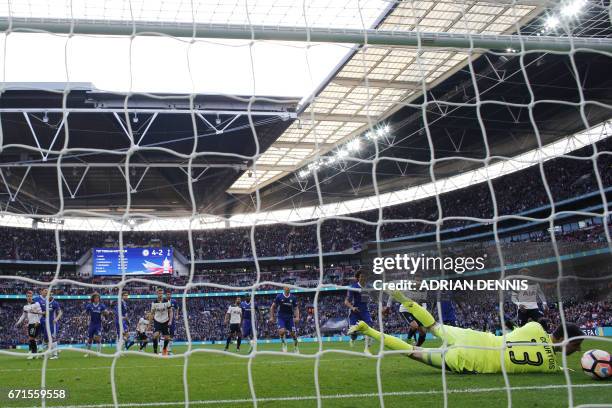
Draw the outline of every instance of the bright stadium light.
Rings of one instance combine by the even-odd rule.
[[[390,129],[389,125],[383,125],[374,130],[370,130],[365,134],[365,138],[371,140],[375,140],[389,134],[390,133]]]
[[[577,16],[582,10],[586,3],[586,0],[573,0],[568,3],[562,7],[561,6],[560,12],[563,17],[569,18]]]
[[[361,149],[361,143],[359,139],[355,139],[346,144],[346,148],[349,152],[353,152],[358,151]]]
[[[560,20],[557,16],[553,15],[549,15],[546,19],[544,23],[545,28],[549,30],[555,30],[560,24]]]
[[[343,150],[339,150],[336,154],[336,157],[341,160],[349,156],[349,152],[347,150],[341,149]]]
[[[317,170],[321,167],[321,163],[319,162],[313,162],[309,164],[308,163],[307,170],[310,171],[308,172]]]
[[[334,164],[338,159],[334,156],[326,156],[325,159],[325,164],[330,165]]]

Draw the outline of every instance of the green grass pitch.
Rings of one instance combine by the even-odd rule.
[[[185,360],[181,354],[184,348],[176,347],[173,358],[162,359],[133,355],[123,356],[116,361],[115,376],[119,406],[128,407],[184,406],[183,370]],[[301,344],[301,355],[258,355],[252,361],[252,372],[259,407],[276,407],[280,405],[294,407],[316,407],[315,359],[305,357],[316,352],[318,344]],[[347,343],[324,343],[325,354],[321,355],[318,375],[323,407],[369,407],[380,406],[377,379],[377,359],[331,352],[332,349],[362,351],[362,343],[358,342],[352,350]],[[194,353],[189,357],[187,371],[190,406],[232,407],[253,407],[248,379],[248,359],[215,353]],[[111,358],[91,356],[85,359],[80,352],[62,351],[60,359],[47,361],[46,389],[67,389],[68,399],[60,401],[48,401],[46,406],[97,407],[113,406],[111,383]],[[398,355],[387,355],[380,363],[381,382],[385,407],[443,407],[444,397],[441,372]],[[448,407],[507,407],[507,393],[502,375],[461,375],[446,373]],[[565,376],[561,374],[509,375],[513,407],[561,407],[569,405]],[[41,406],[40,400],[8,400],[6,394],[10,388],[40,388],[43,360],[26,360],[20,357],[0,355],[0,388],[4,394],[0,399],[0,407],[20,407]],[[612,404],[612,381],[593,381],[579,370],[579,352],[569,358],[569,366],[577,371],[570,373],[574,404]],[[612,351],[610,342],[590,340],[583,343],[583,349],[596,348]],[[262,345],[259,351],[280,351],[279,345]],[[221,351],[221,347],[208,346],[208,350]],[[246,356],[247,347],[243,347],[242,356]],[[433,341],[428,341],[429,346],[438,345]]]

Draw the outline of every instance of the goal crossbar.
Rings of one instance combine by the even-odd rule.
[[[585,49],[591,51],[612,52],[612,39],[602,38],[579,38],[544,36],[475,34],[465,33],[444,33],[363,29],[287,27],[261,25],[257,26],[222,24],[135,21],[123,20],[62,19],[11,17],[2,17],[0,21],[0,31],[9,32],[44,32],[62,34],[129,36],[135,35],[142,36],[164,35],[173,37],[194,38],[251,40],[266,40],[300,42],[365,44],[385,46],[406,46],[421,47],[487,49],[502,50],[510,48],[516,50],[566,52],[579,49]]]

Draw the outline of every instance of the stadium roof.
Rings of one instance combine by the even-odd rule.
[[[198,214],[198,228],[215,228],[285,220],[303,220],[323,214],[330,216],[405,202],[463,186],[468,175],[478,182],[485,157],[516,157],[538,158],[538,144],[555,146],[553,157],[608,135],[579,138],[560,149],[557,141],[572,141],[572,135],[610,119],[611,60],[600,53],[576,53],[571,60],[564,53],[516,53],[512,50],[474,50],[469,66],[466,51],[428,48],[418,55],[413,47],[354,47],[348,58],[326,73],[312,100],[305,95],[260,97],[249,107],[250,93],[239,97],[204,93],[194,94],[195,123],[192,119],[188,93],[127,94],[97,90],[92,84],[71,82],[67,99],[69,131],[64,133],[62,95],[67,83],[5,83],[0,105],[2,111],[3,147],[1,154],[4,214],[29,214],[39,218],[58,213],[61,204],[64,216],[105,216],[105,220],[83,219],[73,228],[118,229],[130,195],[130,213],[141,219],[136,229],[185,228],[194,209]],[[500,29],[495,24],[508,24],[506,33],[517,29],[507,16],[511,8],[520,30],[536,36],[545,24],[548,11],[542,12],[529,1],[510,7],[508,3],[460,2],[465,11],[457,13],[452,3],[415,1],[385,10],[374,26],[401,31],[411,28],[404,23],[416,15],[427,30],[461,30],[461,22],[476,30]],[[610,36],[600,26],[602,10],[586,15],[579,35]],[[193,192],[189,190],[188,169],[195,133],[198,140],[197,160],[192,161]],[[248,115],[252,115],[261,154],[254,166],[255,143]],[[70,154],[61,154],[62,173],[57,171],[58,152],[68,135]],[[128,162],[124,161],[131,137],[144,149],[133,150]],[[5,215],[2,224],[26,226],[28,217],[16,221]],[[499,176],[519,166],[499,165]],[[41,155],[39,150],[55,146],[55,153]],[[407,4],[420,5],[407,18]],[[576,72],[581,79],[582,94],[577,93]],[[149,223],[148,216],[168,217]],[[493,15],[479,11],[484,3]],[[417,81],[421,68],[426,83]],[[432,183],[432,171],[440,184]],[[536,103],[529,106],[531,92]],[[431,164],[432,151],[437,162]],[[316,168],[318,183],[313,182]],[[252,194],[257,185],[259,196]]]
[[[417,49],[384,47],[362,47],[353,54],[301,113],[299,121],[293,123],[269,150],[258,159],[254,176],[244,175],[233,184],[229,193],[249,193],[288,175],[314,158],[326,153],[349,138],[366,132],[370,127],[389,116],[404,104],[415,100],[423,91],[435,85],[466,65],[469,57],[465,52],[432,50],[419,53]],[[412,31],[417,29],[428,32],[465,32],[483,34],[502,34],[514,32],[542,10],[536,6],[473,1],[461,2],[444,0],[403,2],[395,6],[376,28],[394,31]],[[286,166],[284,170],[274,169],[278,165]]]
[[[128,228],[139,231],[182,230],[202,230],[282,223],[312,223],[314,219],[325,217],[336,217],[414,201],[464,188],[469,186],[516,172],[542,162],[570,154],[574,151],[612,136],[612,126],[609,121],[590,129],[518,155],[509,160],[502,160],[488,166],[464,172],[426,184],[417,185],[385,193],[321,205],[303,206],[299,208],[285,209],[239,214],[225,218],[212,215],[204,215],[196,217],[171,217],[159,218],[154,214],[148,215],[142,209],[134,211],[136,218],[125,219],[121,216],[109,212],[107,217],[67,217],[60,220],[48,217],[36,217],[36,227],[44,229],[87,230],[100,231],[116,231]],[[0,220],[0,225],[16,227],[31,227],[33,218],[17,215],[5,215]]]
[[[126,208],[129,194],[132,209],[164,215],[190,212],[193,207],[192,196],[197,210],[202,211],[224,196],[224,192],[249,166],[256,149],[251,126],[257,131],[259,148],[265,150],[292,121],[299,98],[262,98],[249,102],[248,96],[239,99],[216,95],[183,95],[157,94],[153,96],[135,94],[128,97],[88,88],[88,84],[28,83],[6,84],[0,102],[3,136],[0,158],[0,194],[7,200],[3,210],[31,213],[53,214],[61,209],[99,213],[121,211]],[[189,189],[188,176],[191,171],[193,189]]]

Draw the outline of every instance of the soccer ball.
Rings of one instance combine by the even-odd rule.
[[[608,352],[601,350],[593,349],[584,353],[581,359],[581,365],[584,372],[589,376],[595,379],[599,379],[601,380],[609,378],[612,376],[612,368],[611,357]]]

